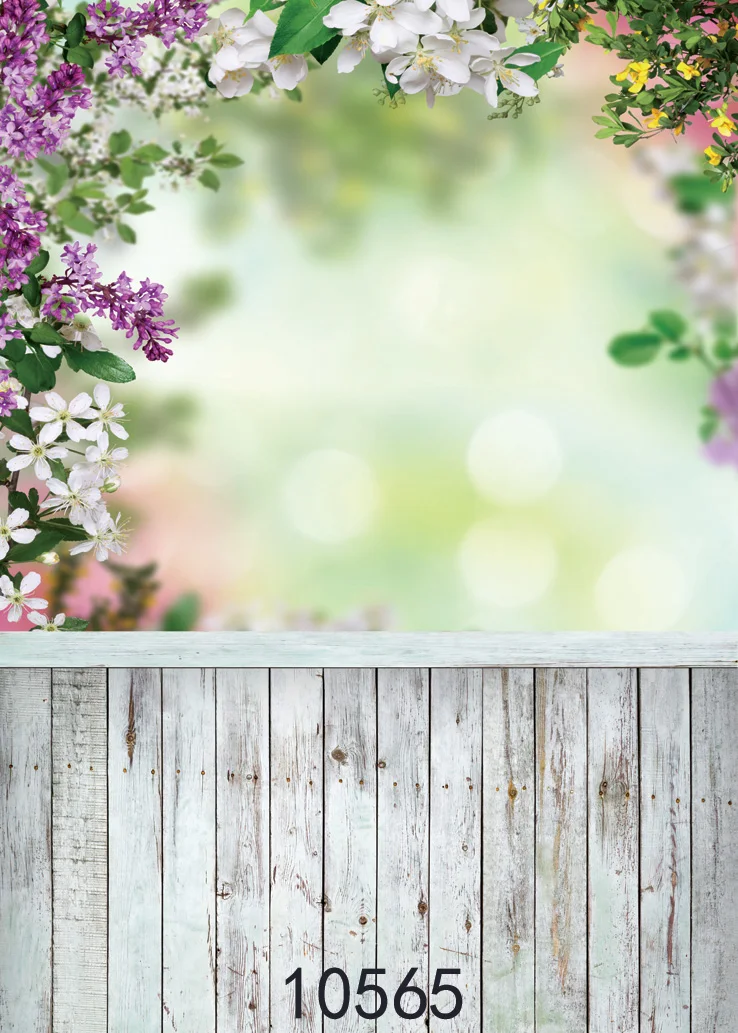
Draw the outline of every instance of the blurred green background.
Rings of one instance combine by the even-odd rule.
[[[165,367],[137,360],[138,382],[117,392],[131,411],[131,456],[119,500],[134,521],[132,560],[157,560],[163,591],[148,626],[182,592],[199,593],[201,628],[300,626],[318,618],[340,626],[384,625],[398,629],[718,629],[734,627],[738,585],[738,483],[733,472],[711,468],[702,457],[695,429],[707,382],[700,370],[661,365],[641,372],[616,368],[605,349],[614,333],[640,326],[649,308],[682,304],[666,251],[683,233],[678,217],[629,155],[595,138],[591,117],[598,112],[611,69],[604,56],[585,44],[567,58],[565,78],[542,82],[543,101],[518,120],[488,121],[486,105],[476,94],[443,100],[430,112],[419,97],[393,110],[374,97],[379,67],[366,61],[354,75],[336,77],[333,60],[304,84],[302,104],[263,95],[212,104],[207,123],[179,118],[167,122],[167,132],[198,140],[211,131],[246,163],[223,177],[218,195],[198,187],[156,193],[157,212],[137,221],[138,247],[110,241],[100,252],[104,269],[163,281],[183,333],[174,357]]]

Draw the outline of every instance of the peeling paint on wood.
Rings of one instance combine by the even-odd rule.
[[[269,1033],[269,670],[258,669],[245,671],[221,670],[216,671],[217,719],[217,902],[217,1033]]]
[[[52,927],[51,814],[51,673],[46,670],[29,669],[22,671],[0,671],[0,1029],[5,1033],[49,1033],[51,1026],[52,975],[51,968]]]
[[[108,695],[108,778],[109,812],[114,816],[109,827],[109,942],[108,1033],[161,1033],[162,873],[161,670],[142,669],[110,671]]]
[[[484,750],[484,869],[487,874],[483,882],[483,990],[485,1019],[495,1033],[534,1033],[534,871],[535,836],[534,677],[531,669],[484,670],[483,730]]]
[[[692,1033],[734,1033],[738,1025],[738,671],[694,670],[692,677],[692,799],[693,821],[692,862]]]

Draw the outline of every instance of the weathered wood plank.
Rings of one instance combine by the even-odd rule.
[[[223,633],[201,632],[94,632],[76,636],[32,635],[25,633],[3,633],[0,667],[75,665],[134,668],[144,655],[148,666],[204,668],[209,667],[286,667],[384,667],[407,668],[428,667],[591,667],[701,666],[737,668],[738,664],[738,635],[734,633],[601,633],[589,632],[545,633],[431,632],[427,633],[369,632],[298,632],[258,633],[249,631]]]
[[[161,1033],[162,955],[162,870],[161,671],[144,669],[109,671],[108,725],[109,877],[109,914],[108,1033]]]
[[[482,979],[485,1027],[497,1033],[534,1033],[534,988],[535,792],[534,678],[532,669],[492,669],[483,671],[484,802],[483,957]]]
[[[324,760],[325,781],[324,936],[324,968],[338,967],[347,975],[351,992],[349,1010],[340,1021],[341,1033],[375,1030],[375,1021],[359,1016],[355,1008],[355,993],[363,969],[376,967],[376,822],[377,800],[376,737],[377,733],[376,672],[370,669],[331,670],[325,670],[325,737]],[[326,1002],[332,1013],[342,1008],[344,992],[337,976],[327,983]],[[377,1006],[374,994],[370,993],[357,1000],[364,1010],[374,1012]]]
[[[637,1033],[639,1026],[639,976],[638,745],[638,707],[637,672],[631,669],[591,669],[588,673],[588,764],[589,1006],[589,1029],[614,1033]]]
[[[174,1033],[215,1033],[215,975],[215,691],[213,670],[163,670],[162,676],[163,784],[163,916],[164,920],[163,985],[164,1030]]]
[[[643,669],[640,673],[640,923],[641,1033],[690,1033],[690,721],[689,670]]]
[[[107,829],[107,684],[106,671],[55,669],[52,680],[52,723],[53,801],[52,816],[53,888],[53,1033],[107,1033],[107,873],[108,852]]]
[[[428,949],[429,875],[430,730],[429,725],[429,677],[427,669],[391,670],[379,669],[378,676],[378,873],[377,927],[379,966],[386,969],[385,985],[388,991],[389,1008],[377,1022],[377,1033],[416,1033],[423,1021],[405,1020],[395,1014],[392,1003],[394,991],[412,968],[418,969],[412,983],[427,992],[429,973]],[[415,1002],[410,994],[404,1001],[407,1009]]]
[[[270,1011],[272,1027],[280,1033],[320,1033],[322,1020],[318,1005],[317,989],[322,969],[323,863],[323,674],[320,670],[272,670],[271,679],[271,937]],[[298,967],[302,969],[302,1019],[295,1017],[296,985],[284,982]]]
[[[269,1033],[269,672],[265,669],[216,671],[217,721],[217,996],[217,1033]]]
[[[692,810],[693,826],[692,849],[692,1033],[734,1033],[738,1020],[738,671],[694,670],[692,676]]]
[[[436,669],[431,672],[431,722],[430,901],[429,928],[431,989],[438,969],[460,969],[460,975],[450,975],[442,980],[458,987],[463,999],[461,1013],[449,1019],[440,1018],[431,1009],[430,1026],[431,1033],[464,1033],[482,1028],[481,988],[482,826],[482,670],[473,668],[452,670]],[[454,1010],[454,997],[448,990],[431,997],[431,1005],[444,1014]]]
[[[538,1033],[587,1033],[587,901],[586,897],[587,765],[586,672],[574,670],[537,670],[536,675],[537,828],[536,855],[536,1026]]]
[[[0,1029],[8,1033],[50,1033],[52,977],[51,960],[52,933],[51,826],[51,674],[46,670],[0,671],[0,837]]]

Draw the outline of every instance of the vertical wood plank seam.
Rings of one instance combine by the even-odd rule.
[[[428,785],[427,861],[428,922],[427,927],[426,964],[426,984],[427,1000],[425,1018],[425,1024],[428,1029],[430,1025],[430,976],[433,911],[433,902],[431,898],[432,831],[432,764],[433,742],[432,709],[433,688],[432,683],[432,668],[427,668],[428,682],[428,769],[427,773]]]
[[[586,944],[585,948],[586,966],[585,1027],[589,1032],[590,1026],[590,1006],[591,984],[590,957],[590,934],[591,916],[590,903],[591,897],[590,874],[590,826],[589,817],[590,811],[589,788],[589,708],[590,686],[590,667],[585,670],[585,805],[587,819],[585,823],[585,872],[586,886],[585,890],[586,926]]]
[[[481,730],[480,735],[480,782],[479,789],[480,793],[479,830],[479,900],[480,904],[479,913],[479,975],[480,987],[479,991],[480,1011],[479,1017],[480,1023],[479,1033],[484,1033],[484,964],[483,960],[485,948],[484,929],[484,844],[485,840],[484,805],[484,760],[485,696],[483,671],[480,671],[481,682],[480,687]]]
[[[374,668],[375,712],[375,749],[374,753],[375,765],[374,775],[375,787],[375,893],[374,897],[375,945],[375,968],[379,968],[379,924],[378,920],[379,914],[379,793],[378,762],[380,758],[379,749],[379,689],[378,668]],[[374,1029],[376,1033],[378,1021],[375,1017],[374,1022]]]
[[[533,852],[532,921],[533,941],[532,945],[533,959],[533,1033],[537,1033],[536,985],[537,979],[537,954],[535,942],[535,934],[537,927],[537,878],[536,874],[538,847],[538,796],[536,778],[538,760],[537,711],[537,668],[534,667],[532,672],[533,676],[533,698],[532,702],[533,716],[533,765],[532,774],[533,808]]]
[[[272,668],[270,667],[267,674],[267,708],[268,728],[266,732],[268,764],[267,794],[268,836],[268,869],[267,892],[268,927],[268,984],[267,1001],[268,1023],[269,1029],[272,1030],[272,997],[273,993],[271,976],[273,955],[272,942],[272,802],[272,737],[271,733],[272,723]]]
[[[107,919],[106,926],[106,1015],[105,1026],[108,1033],[110,1028],[110,921],[110,859],[109,848],[106,852],[106,915]],[[109,669],[105,669],[105,690],[106,706],[105,729],[105,747],[106,751],[105,764],[106,808],[106,842],[110,843],[110,801],[109,778],[109,737],[110,715]]]
[[[160,876],[161,880],[160,899],[160,924],[161,928],[160,937],[161,948],[160,959],[160,986],[159,990],[160,1010],[160,1025],[161,1033],[164,1033],[164,905],[164,869],[165,859],[164,804],[165,770],[164,741],[164,688],[163,669],[159,667],[159,748],[160,764],[162,769],[159,780],[160,826],[161,847],[160,852]]]
[[[638,958],[638,1023],[640,1028],[642,1021],[642,1003],[643,1005],[641,950],[642,922],[641,914],[642,908],[642,873],[643,869],[642,858],[642,814],[643,810],[642,749],[641,717],[642,713],[641,702],[641,669],[636,667],[636,754],[638,762],[637,779],[637,805],[638,809],[637,822],[637,878],[638,894],[637,898]]]
[[[218,860],[218,794],[219,780],[218,757],[218,727],[217,723],[218,713],[218,672],[216,667],[213,673],[214,736],[213,752],[214,756],[213,765],[215,785],[214,800],[214,827],[213,831],[214,841],[214,888],[213,911],[214,935],[214,1033],[219,1033],[218,1020],[219,961],[218,916],[219,871]]]
[[[690,899],[689,962],[689,1030],[693,1031],[694,1015],[692,987],[693,989],[693,930],[694,926],[693,909],[693,889],[694,885],[693,872],[693,819],[692,802],[694,798],[693,730],[693,668],[688,670],[689,752],[690,781],[689,790],[689,804],[690,808],[689,823],[689,851]]]
[[[321,672],[322,694],[322,713],[321,746],[322,768],[321,841],[321,894],[320,898],[321,908],[321,977],[326,967],[325,948],[325,922],[326,900],[326,867],[325,863],[326,849],[326,782],[328,771],[325,755],[326,743],[325,733],[326,721],[326,707],[325,668]],[[325,1022],[326,1018],[321,1008],[321,1030],[325,1033]]]
[[[50,754],[49,758],[50,774],[50,828],[49,833],[50,837],[51,891],[51,980],[50,1003],[50,1020],[49,1033],[53,1033],[54,1025],[54,952],[55,945],[54,928],[55,882],[53,875],[54,871],[54,780],[53,776],[54,754],[54,704],[55,682],[53,668],[50,674],[49,694],[49,703],[51,708],[50,719]]]

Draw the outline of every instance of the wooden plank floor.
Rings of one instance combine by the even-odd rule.
[[[444,668],[0,670],[0,1032],[12,1033],[411,1033],[735,1033],[738,1028],[738,670],[727,669]]]

